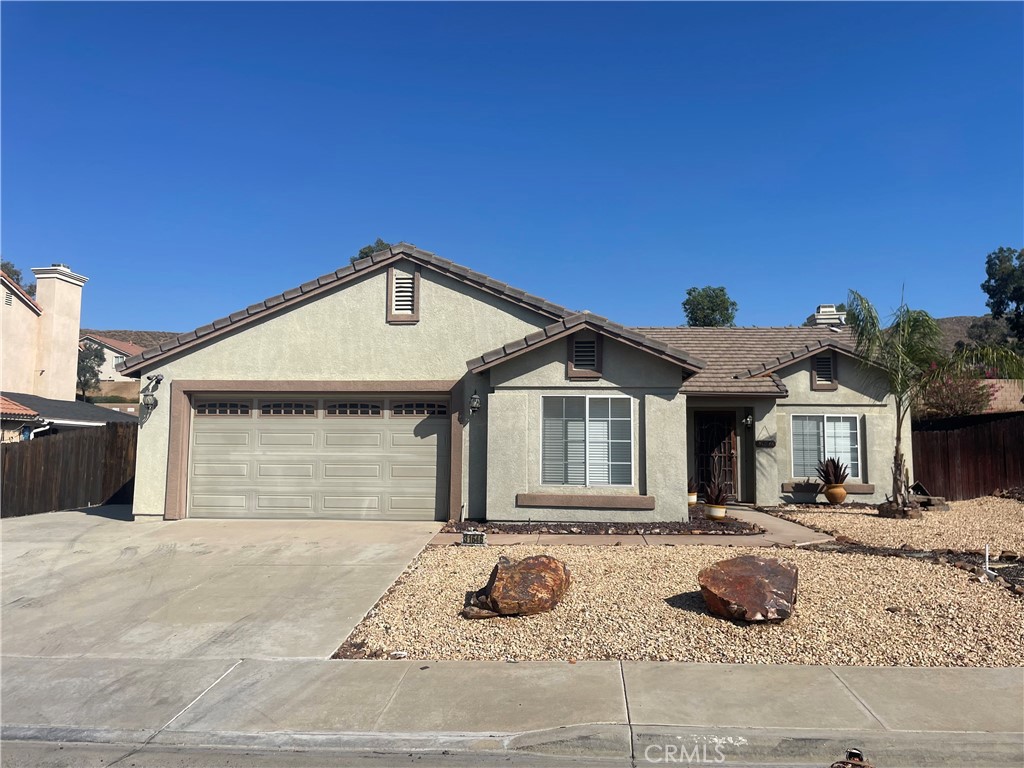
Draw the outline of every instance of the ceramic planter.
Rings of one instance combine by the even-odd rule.
[[[706,518],[716,520],[724,519],[726,516],[726,506],[722,505],[713,505],[705,503],[705,514]]]
[[[688,506],[692,507],[697,504],[697,498],[698,494],[695,492],[691,493],[688,493]]]
[[[838,505],[843,503],[847,495],[845,488],[842,484],[837,484],[835,485],[826,485],[825,487],[824,494],[829,503],[833,505]]]

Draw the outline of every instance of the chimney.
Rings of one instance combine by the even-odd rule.
[[[31,268],[37,280],[36,301],[43,313],[39,318],[34,394],[44,397],[60,400],[74,400],[76,395],[78,350],[82,296],[82,288],[89,278],[73,273],[66,264],[54,264],[50,267]]]
[[[814,325],[819,326],[825,326],[844,325],[846,316],[844,312],[838,312],[834,304],[823,304],[817,306],[814,316]]]

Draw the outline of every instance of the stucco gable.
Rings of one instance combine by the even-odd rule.
[[[245,308],[131,357],[116,369],[125,376],[139,376],[144,368],[148,368],[173,354],[177,355],[193,346],[210,341],[229,332],[233,332],[251,323],[260,321],[318,298],[366,275],[382,271],[391,265],[404,260],[478,289],[549,319],[556,319],[572,315],[572,311],[409,244],[400,243],[347,266]]]
[[[704,363],[682,350],[648,337],[589,312],[583,312],[568,316],[520,339],[516,339],[467,362],[467,366],[472,373],[480,373],[511,359],[585,329],[673,363],[693,374],[704,367]]]

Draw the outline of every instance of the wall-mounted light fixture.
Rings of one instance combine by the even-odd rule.
[[[469,399],[469,412],[471,417],[479,411],[481,407],[481,399],[475,390]]]
[[[742,422],[747,429],[752,429],[754,423],[754,419],[752,415],[748,413],[742,420]]]
[[[142,394],[142,404],[143,408],[150,412],[154,410],[158,403],[156,396],[150,392]]]

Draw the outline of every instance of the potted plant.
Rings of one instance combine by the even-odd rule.
[[[688,479],[688,506],[692,507],[697,504],[698,490],[698,485],[695,477],[691,476]]]
[[[825,486],[824,494],[829,503],[833,505],[839,505],[845,500],[847,493],[843,485],[848,477],[848,467],[840,462],[837,458],[830,457],[818,462],[817,473],[820,479]]]
[[[726,515],[726,508],[728,492],[718,475],[709,483],[705,484],[705,516],[709,519],[724,519]]]

